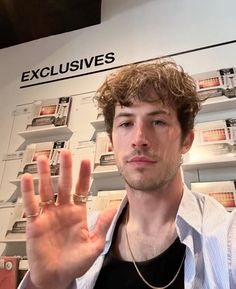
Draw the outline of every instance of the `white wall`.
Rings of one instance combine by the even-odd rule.
[[[11,119],[10,115],[16,104],[30,102],[34,99],[55,97],[63,95],[68,95],[95,90],[104,78],[104,74],[98,74],[24,89],[20,89],[21,72],[50,65],[55,65],[76,59],[111,51],[116,53],[116,62],[105,67],[116,66],[169,54],[236,39],[236,33],[234,28],[236,23],[235,14],[236,2],[232,0],[221,1],[217,0],[200,1],[180,0],[125,0],[103,0],[102,15],[102,24],[75,31],[30,42],[0,50],[0,61],[1,113],[1,133],[0,152],[6,152],[9,135]],[[218,67],[233,65],[235,43],[226,47],[221,47],[197,53],[177,57],[190,73],[194,73]]]
[[[103,80],[108,72],[81,77],[20,89],[22,72],[46,66],[56,65],[98,54],[103,54],[111,51],[115,53],[115,62],[103,68],[108,68],[162,56],[228,41],[236,40],[236,19],[235,15],[236,5],[235,0],[201,0],[197,1],[191,0],[103,0],[102,11],[102,24],[67,33],[37,40],[0,50],[0,86],[1,90],[0,123],[1,132],[0,147],[0,160],[9,150],[9,143],[13,122],[12,113],[16,105],[29,103],[36,99],[51,98],[77,94],[95,90]],[[192,74],[224,67],[236,66],[235,53],[236,43],[229,45],[222,46],[174,57],[188,72]],[[0,175],[1,185],[5,176],[9,174],[6,170],[8,164],[0,161]],[[82,72],[94,71],[94,68]],[[0,190],[0,196],[6,193]]]

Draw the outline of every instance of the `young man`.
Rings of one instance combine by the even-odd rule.
[[[194,119],[200,107],[194,82],[184,71],[173,62],[164,61],[159,63],[136,65],[124,68],[108,78],[99,90],[97,96],[98,105],[103,111],[106,127],[112,143],[118,168],[125,181],[127,195],[118,211],[110,210],[101,213],[98,218],[91,217],[87,226],[86,207],[86,196],[89,189],[90,166],[87,160],[82,161],[79,178],[71,202],[71,175],[72,165],[71,156],[68,151],[61,151],[60,177],[58,187],[58,201],[54,204],[50,178],[50,172],[47,159],[38,157],[39,189],[41,204],[36,203],[32,179],[28,173],[22,177],[22,191],[27,217],[27,248],[30,270],[20,288],[35,289],[81,289],[152,288],[231,289],[236,288],[236,222],[235,212],[228,214],[221,205],[205,195],[191,193],[183,183],[180,170],[182,156],[190,149],[194,136],[193,129]],[[39,215],[40,205],[43,209]]]

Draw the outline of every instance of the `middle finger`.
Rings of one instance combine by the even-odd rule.
[[[37,168],[39,180],[39,193],[41,201],[41,203],[45,203],[52,204],[54,203],[54,199],[51,181],[51,175],[49,163],[47,157],[43,156],[39,156],[37,159]]]
[[[58,188],[58,204],[65,204],[70,202],[70,195],[72,184],[72,157],[70,151],[63,149],[65,150],[61,150],[60,155],[60,174]]]

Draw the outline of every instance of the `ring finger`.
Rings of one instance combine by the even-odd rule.
[[[85,207],[86,209],[85,203],[86,205],[87,195],[89,190],[90,178],[91,171],[90,167],[90,163],[89,160],[82,160],[81,163],[80,167],[79,178],[76,185],[74,197],[74,202],[76,205],[80,205]]]

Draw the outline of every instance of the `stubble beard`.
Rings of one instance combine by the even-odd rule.
[[[129,189],[140,191],[154,191],[159,190],[173,179],[177,173],[182,162],[182,158],[181,154],[180,154],[175,162],[170,165],[164,166],[159,175],[153,175],[153,173],[150,173],[149,175],[145,172],[145,168],[140,168],[137,173],[133,175],[127,169],[126,171],[125,165],[117,165],[120,173],[124,179],[125,183],[131,188]]]

